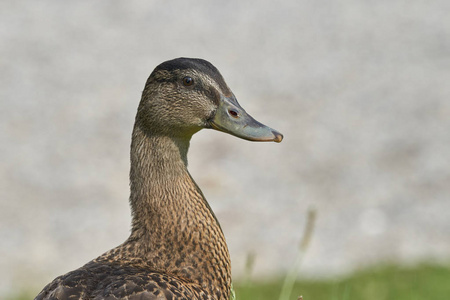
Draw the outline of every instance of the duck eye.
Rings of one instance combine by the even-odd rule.
[[[194,80],[190,77],[184,77],[183,80],[183,84],[186,86],[191,86],[194,82]]]

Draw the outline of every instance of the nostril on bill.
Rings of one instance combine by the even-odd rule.
[[[235,118],[238,118],[239,116],[237,111],[231,109],[229,110],[228,111],[229,115]]]

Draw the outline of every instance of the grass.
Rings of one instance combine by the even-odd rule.
[[[378,266],[354,273],[346,277],[332,280],[325,280],[315,281],[305,280],[295,281],[290,299],[297,300],[298,295],[302,295],[304,300],[407,300],[450,300],[450,267],[424,264],[413,268],[407,268],[395,266]],[[275,300],[279,299],[280,294],[284,279],[262,282],[255,282],[249,281],[235,284],[236,295],[238,300]],[[18,300],[33,299],[38,291],[24,292],[4,299],[8,300]]]
[[[303,280],[295,282],[290,299],[297,300],[298,296],[302,295],[304,300],[378,300],[413,300],[417,299],[424,300],[446,300],[450,299],[450,268],[441,266],[429,265],[421,265],[413,268],[405,268],[394,266],[380,266],[361,271],[340,279],[315,281]],[[240,285],[236,282],[235,289],[238,300],[278,300],[283,283],[283,279],[266,282],[256,282],[248,284]]]
[[[359,271],[344,277],[328,280],[304,280],[296,281],[296,276],[301,268],[302,261],[312,236],[316,215],[315,209],[310,209],[307,215],[305,228],[298,249],[298,255],[291,271],[284,278],[263,282],[252,282],[251,277],[255,255],[250,253],[247,260],[246,275],[244,280],[240,282],[235,282],[234,288],[238,300],[296,300],[301,294],[304,300],[415,300],[450,300],[450,265],[444,266],[424,264],[409,268],[392,265],[381,265]],[[32,299],[39,291],[24,290],[20,293],[6,298],[4,300],[19,300]]]

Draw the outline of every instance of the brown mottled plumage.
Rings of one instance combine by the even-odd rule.
[[[212,128],[230,133],[246,139],[258,141],[281,141],[283,135],[253,120],[239,105],[217,69],[208,62],[200,59],[179,58],[161,64],[151,74],[146,84],[138,110],[132,137],[130,183],[131,190],[130,201],[132,212],[132,231],[130,237],[121,245],[109,251],[80,268],[59,277],[45,287],[35,299],[218,299],[230,299],[231,273],[230,259],[225,239],[219,223],[199,188],[187,171],[187,154],[190,140],[193,134],[203,128]]]

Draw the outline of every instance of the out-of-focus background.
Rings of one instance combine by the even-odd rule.
[[[257,119],[282,132],[286,139],[281,143],[252,143],[206,129],[193,137],[189,156],[190,170],[221,222],[231,253],[234,278],[242,279],[248,254],[255,256],[252,278],[261,279],[279,276],[290,269],[297,254],[308,208],[317,210],[315,228],[298,275],[308,278],[330,278],[382,263],[392,263],[409,266],[424,262],[447,265],[450,261],[450,78],[450,2],[446,1],[230,1],[19,1],[5,0],[0,2],[0,143],[0,298],[23,289],[37,291],[56,276],[76,268],[125,240],[129,232],[128,182],[130,137],[136,110],[145,81],[155,66],[166,60],[182,56],[203,58],[213,63],[220,71],[244,108]]]

